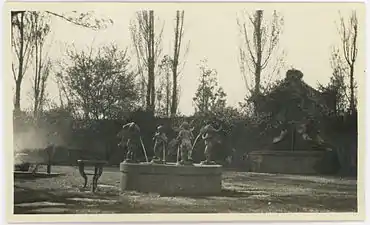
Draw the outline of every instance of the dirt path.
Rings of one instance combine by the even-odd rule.
[[[223,185],[224,190],[221,196],[205,197],[162,197],[156,194],[146,194],[134,192],[128,192],[120,193],[119,188],[120,175],[117,168],[108,168],[99,181],[98,193],[93,194],[85,190],[81,190],[82,180],[76,167],[55,167],[52,171],[67,174],[59,177],[30,180],[15,180],[14,213],[18,214],[31,213],[156,213],[195,213],[218,212],[258,213],[275,212],[357,212],[357,182],[353,180],[328,177],[262,174],[241,172],[224,172]]]

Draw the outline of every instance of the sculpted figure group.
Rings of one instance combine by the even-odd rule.
[[[178,136],[172,141],[177,148],[177,165],[193,165],[193,151],[200,137],[204,140],[205,147],[204,152],[205,160],[200,163],[202,164],[215,164],[214,160],[214,149],[216,144],[221,142],[218,133],[222,128],[216,129],[210,124],[207,124],[201,128],[199,133],[195,139],[193,134],[194,128],[190,128],[189,122],[183,122],[178,130]],[[142,150],[148,163],[147,153],[142,140],[139,127],[136,123],[132,122],[131,123],[125,124],[117,135],[120,139],[119,146],[127,151],[125,162],[129,162],[133,163],[138,162],[137,157],[137,153]],[[161,164],[166,163],[166,157],[169,153],[167,151],[169,144],[164,125],[158,126],[153,138],[154,144],[154,156],[151,162]]]
[[[315,121],[312,117],[308,117],[303,121],[297,121],[299,122],[292,121],[288,122],[286,126],[281,130],[280,135],[273,139],[273,145],[276,145],[285,141],[291,141],[293,135],[295,141],[291,144],[292,150],[308,149],[317,150],[332,150],[331,146],[322,139],[319,129],[316,126]],[[301,145],[295,146],[298,143],[304,143],[304,147],[300,146]]]

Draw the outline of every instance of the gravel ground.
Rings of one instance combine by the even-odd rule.
[[[26,179],[16,179],[14,183],[14,214],[79,213],[83,214],[90,213],[215,213],[233,212],[238,213],[263,213],[272,212],[276,213],[299,212],[357,212],[357,180],[328,177],[265,174],[225,171],[223,175],[223,192],[221,196],[205,197],[162,197],[156,194],[148,194],[133,192],[120,193],[119,188],[120,175],[117,168],[106,168],[99,182],[97,193],[89,193],[89,185],[86,190],[81,189],[83,181],[76,167],[65,167],[60,166],[52,168],[52,172],[64,174],[62,176],[50,178]]]

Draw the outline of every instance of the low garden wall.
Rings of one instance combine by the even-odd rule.
[[[250,165],[250,172],[273,173],[296,174],[335,174],[339,169],[339,164],[335,152],[331,151],[254,151],[249,153],[248,158]]]

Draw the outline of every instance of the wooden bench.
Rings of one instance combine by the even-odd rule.
[[[88,181],[87,175],[91,175],[93,176],[92,181],[91,191],[94,192],[96,191],[98,179],[100,178],[103,172],[103,167],[108,163],[107,161],[97,160],[77,160],[80,175],[84,178],[84,184],[83,188],[86,188],[87,184],[87,179]],[[94,166],[94,173],[86,173],[85,170],[85,166]]]
[[[16,153],[15,157],[20,158],[25,158],[24,160],[20,159],[17,160],[21,162],[19,162],[14,165],[14,170],[22,171],[26,172],[27,171],[32,171],[32,173],[37,173],[39,168],[39,166],[44,165],[46,166],[46,172],[47,174],[51,174],[51,168],[52,164],[50,156],[46,159],[37,155],[36,160],[32,158],[36,156],[33,156],[29,154],[20,152],[22,153]]]

